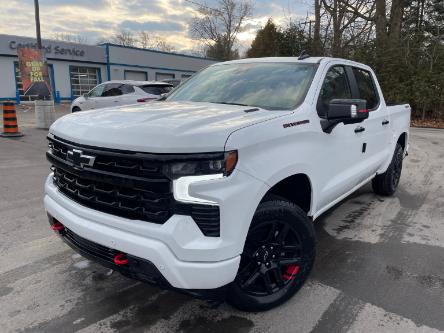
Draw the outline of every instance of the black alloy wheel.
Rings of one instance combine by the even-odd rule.
[[[398,143],[395,145],[395,150],[390,164],[386,171],[386,172],[376,176],[372,181],[372,188],[375,193],[380,195],[389,196],[394,194],[399,184],[402,170],[403,163],[404,151],[403,147]]]
[[[312,223],[300,208],[287,200],[273,196],[272,200],[261,203],[255,215],[246,240],[237,276],[229,295],[229,302],[239,309],[250,311],[258,311],[265,310],[280,304],[296,293],[305,281],[313,265],[315,255],[314,246],[314,233]]]

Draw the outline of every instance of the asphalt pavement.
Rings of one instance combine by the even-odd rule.
[[[210,303],[134,281],[84,259],[69,248],[50,230],[43,207],[43,182],[50,169],[45,157],[47,131],[34,128],[32,108],[19,110],[19,125],[25,136],[18,139],[0,139],[0,332],[7,332],[276,332],[437,332],[444,330],[444,130],[412,129],[410,154],[405,161],[400,186],[395,196],[388,198],[376,196],[367,185],[329,211],[316,221],[318,255],[310,279],[297,295],[284,305],[270,311],[261,313],[242,313],[225,304]],[[67,112],[67,107],[60,107],[57,112],[59,117]]]

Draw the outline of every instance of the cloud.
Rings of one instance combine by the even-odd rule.
[[[168,21],[150,21],[142,22],[128,21],[124,21],[119,24],[119,28],[137,31],[179,31],[177,32],[183,31],[184,25],[176,22]]]
[[[130,30],[136,33],[141,30],[162,36],[179,50],[188,50],[197,48],[198,43],[189,36],[189,22],[197,13],[192,4],[185,0],[44,0],[40,0],[40,13],[42,34],[43,38],[52,38],[57,33],[64,33],[85,36],[91,44],[100,39],[112,37],[115,33],[122,29]],[[249,46],[257,30],[266,23],[266,21],[270,16],[277,24],[285,24],[287,18],[291,16],[299,18],[304,17],[310,8],[305,2],[309,0],[254,0],[254,6],[253,17],[247,21],[244,32],[239,35],[239,45],[242,50]],[[9,0],[2,2],[0,14],[0,33],[7,34],[28,36],[35,37],[33,1]],[[218,0],[207,0],[207,6],[216,6]],[[204,0],[194,0],[198,2],[204,2]]]

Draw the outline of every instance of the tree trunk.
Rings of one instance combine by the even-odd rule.
[[[390,47],[398,47],[400,43],[401,33],[401,25],[403,16],[404,8],[404,0],[392,0],[392,4],[390,14],[389,38]]]
[[[376,6],[375,19],[376,43],[375,41],[376,49],[376,71],[379,72],[382,68],[383,64],[384,52],[386,46],[387,32],[386,4],[386,0],[376,0],[375,3]]]
[[[322,56],[320,31],[321,25],[321,5],[320,0],[314,0],[314,11],[315,19],[314,26],[313,43],[312,52],[314,56]]]

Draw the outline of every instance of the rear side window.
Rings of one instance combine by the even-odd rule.
[[[133,86],[126,84],[124,84],[121,88],[123,94],[127,94],[134,93],[135,91]]]
[[[159,95],[170,92],[173,87],[169,85],[145,85],[143,86],[139,86],[143,91],[149,94],[158,95]]]
[[[123,94],[121,87],[122,87],[122,84],[116,83],[105,84],[105,88],[102,94],[102,97],[118,96]]]
[[[377,92],[370,72],[359,68],[353,68],[353,72],[356,80],[359,93],[359,98],[367,100],[367,108],[371,110],[371,109],[375,109],[378,105],[379,101]]]
[[[348,99],[352,98],[351,90],[350,87],[345,69],[343,66],[335,66],[330,68],[325,77],[318,100],[317,107],[318,114],[321,118],[325,117],[329,106],[330,101],[334,99]]]

